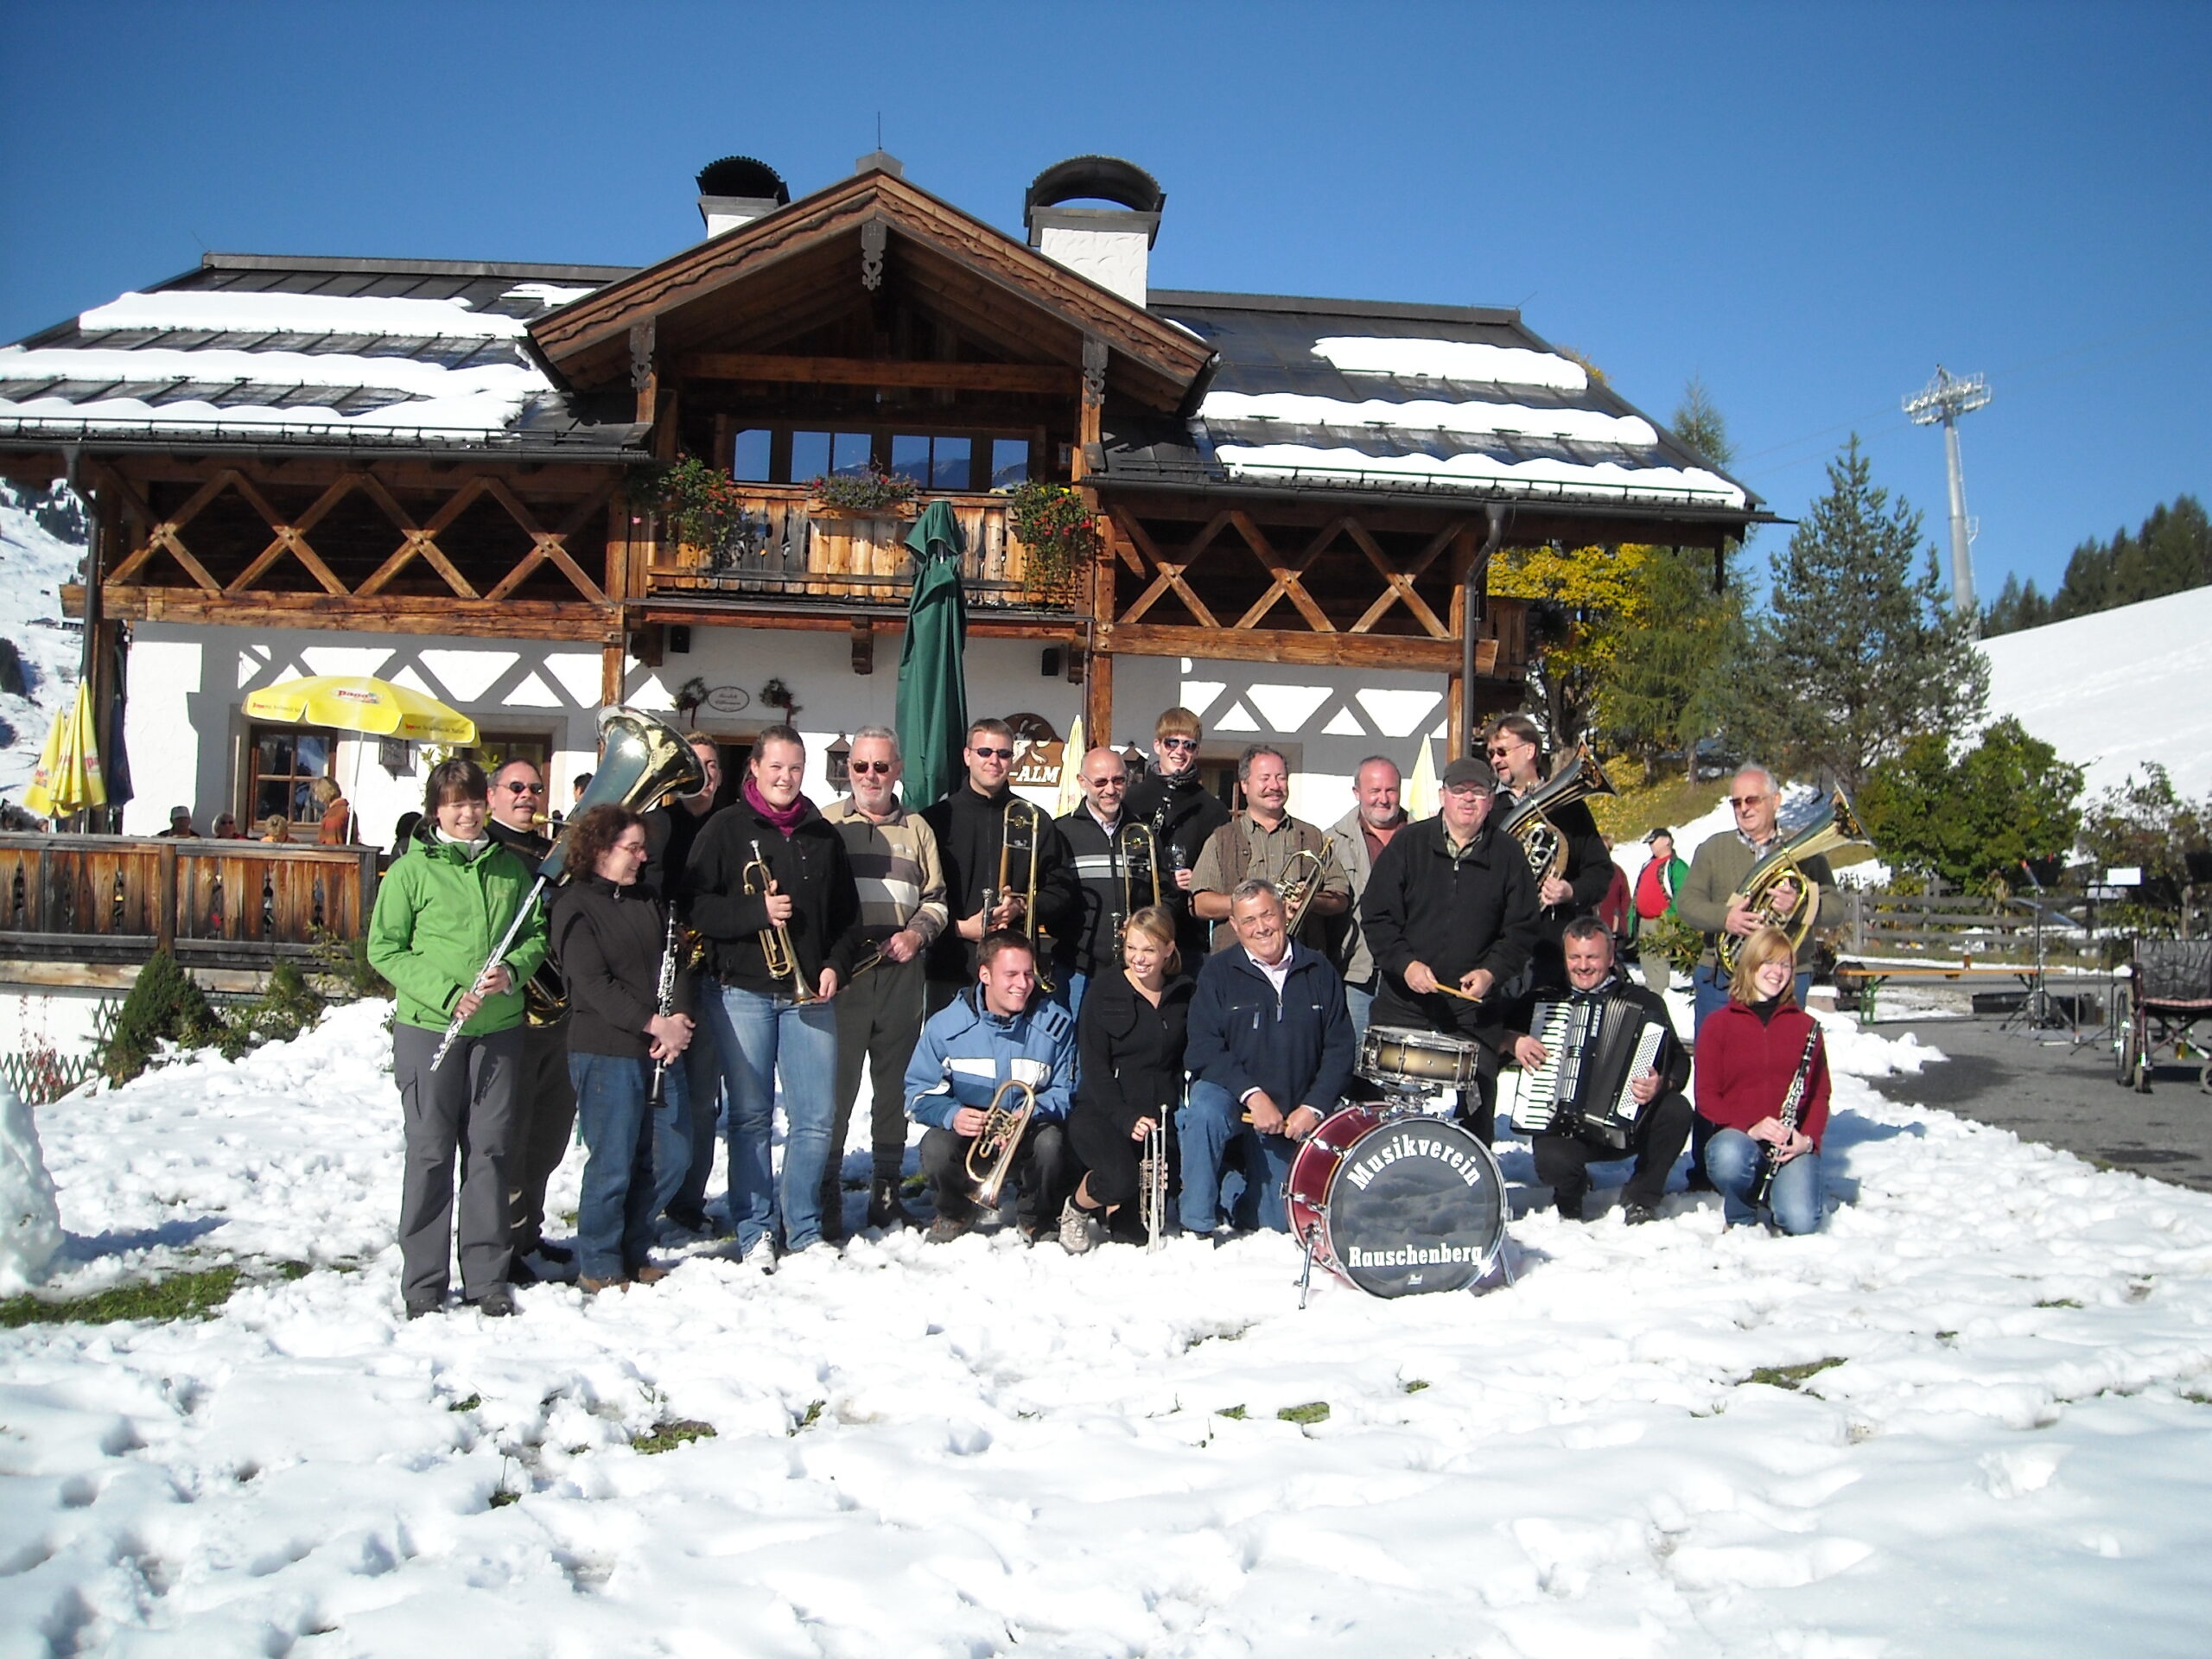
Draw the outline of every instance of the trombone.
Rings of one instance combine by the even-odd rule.
[[[1038,946],[1035,906],[1041,838],[1044,832],[1043,817],[1039,807],[1018,796],[1011,796],[1002,815],[1001,846],[996,885],[984,893],[985,932],[990,931],[989,913],[1010,893],[1017,892],[1014,881],[1016,859],[1022,861],[1020,893],[1023,908],[1015,927],[1024,935],[1031,947],[1038,988],[1048,996],[1054,990]]]
[[[758,936],[766,973],[774,980],[790,979],[794,1003],[804,1005],[818,999],[805,985],[787,925],[778,922],[760,930]],[[762,854],[759,839],[751,841],[753,855],[742,867],[741,876],[747,896],[766,896],[774,888],[774,877]]]
[[[1150,825],[1132,820],[1122,827],[1121,839],[1122,910],[1116,922],[1115,938],[1117,950],[1123,941],[1129,918],[1141,908],[1162,903],[1155,832]]]
[[[985,1209],[996,1209],[1024,1134],[1035,1112],[1035,1088],[1018,1079],[1010,1079],[999,1086],[985,1112],[985,1122],[970,1143],[964,1163],[967,1177],[976,1188],[976,1201]],[[1008,1109],[1002,1104],[1009,1091],[1019,1091],[1021,1098],[1018,1105]]]

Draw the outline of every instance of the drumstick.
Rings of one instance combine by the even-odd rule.
[[[1484,1001],[1484,997],[1476,995],[1452,985],[1439,981],[1434,988],[1437,992],[1478,1004]]]

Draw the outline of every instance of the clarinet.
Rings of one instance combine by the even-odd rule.
[[[1809,1033],[1805,1047],[1777,1116],[1787,1137],[1796,1134],[1812,1066],[1821,1046],[1821,1032],[1816,1023]],[[1774,1148],[1769,1147],[1745,1199],[1753,1208],[1766,1207],[1779,1166],[1774,1155]]]
[[[681,954],[676,906],[671,900],[665,900],[667,915],[664,950],[659,966],[656,998],[656,1013],[663,1018],[672,1013]],[[648,1110],[656,1110],[664,1103],[666,1059],[656,1060],[649,1091]]]

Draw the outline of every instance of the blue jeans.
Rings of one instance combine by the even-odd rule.
[[[727,986],[702,1002],[722,1058],[728,1103],[728,1210],[741,1255],[776,1234],[779,1217],[785,1247],[797,1251],[821,1240],[821,1189],[835,1114],[836,1019],[834,1002],[795,1003],[789,998]],[[779,1188],[772,1165],[772,1132],[779,1069],[787,1128]]]
[[[1186,1231],[1211,1233],[1224,1212],[1239,1227],[1263,1226],[1277,1231],[1288,1231],[1287,1215],[1282,1189],[1298,1145],[1283,1136],[1261,1136],[1242,1121],[1243,1109],[1224,1087],[1196,1078],[1176,1119],[1182,1185],[1179,1215]]]
[[[1363,1044],[1370,1023],[1372,1008],[1376,997],[1376,981],[1370,980],[1364,987],[1346,981],[1344,988],[1349,1014],[1354,1028],[1356,1045]]]
[[[1731,1226],[1754,1220],[1758,1212],[1744,1199],[1760,1166],[1764,1154],[1762,1145],[1740,1130],[1724,1128],[1714,1132],[1705,1153],[1705,1165],[1711,1179],[1724,1196],[1724,1220]],[[1770,1193],[1769,1205],[1777,1224],[1783,1233],[1794,1236],[1816,1231],[1823,1217],[1820,1154],[1802,1154],[1778,1168]]]
[[[683,1126],[684,1146],[679,1178],[675,1180],[663,1208],[690,1215],[702,1211],[711,1170],[714,1142],[725,1096],[720,1046],[711,1033],[706,1006],[718,1000],[720,991],[705,979],[694,979],[693,1004],[700,1008],[695,1033],[681,1060],[687,1077]],[[661,1185],[670,1187],[665,1172],[661,1172]]]
[[[596,1280],[620,1280],[647,1262],[654,1219],[681,1178],[686,1155],[683,1131],[686,1094],[684,1069],[680,1060],[664,1071],[662,1103],[657,1110],[648,1110],[653,1061],[572,1052],[568,1056],[568,1072],[576,1095],[579,1128],[588,1154],[582,1177],[577,1228],[580,1274]]]

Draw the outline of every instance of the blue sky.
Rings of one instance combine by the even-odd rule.
[[[1016,5],[126,4],[0,0],[0,339],[11,339],[197,263],[201,249],[643,264],[698,237],[690,175],[724,153],[757,154],[804,193],[838,178],[882,136],[916,182],[1019,234],[1022,188],[1043,165],[1085,150],[1126,155],[1159,175],[1169,194],[1154,284],[1521,306],[1537,333],[1588,354],[1624,394],[1663,420],[1697,373],[1730,421],[1740,475],[1787,517],[1825,487],[1822,463],[1853,429],[1867,440],[1878,479],[1926,512],[1931,539],[1945,536],[1942,441],[1897,412],[1936,365],[1990,375],[1995,401],[1961,427],[1984,596],[2012,569],[2051,586],[2076,541],[2137,522],[2158,501],[2209,488],[2212,255],[2212,8],[2198,5]]]

